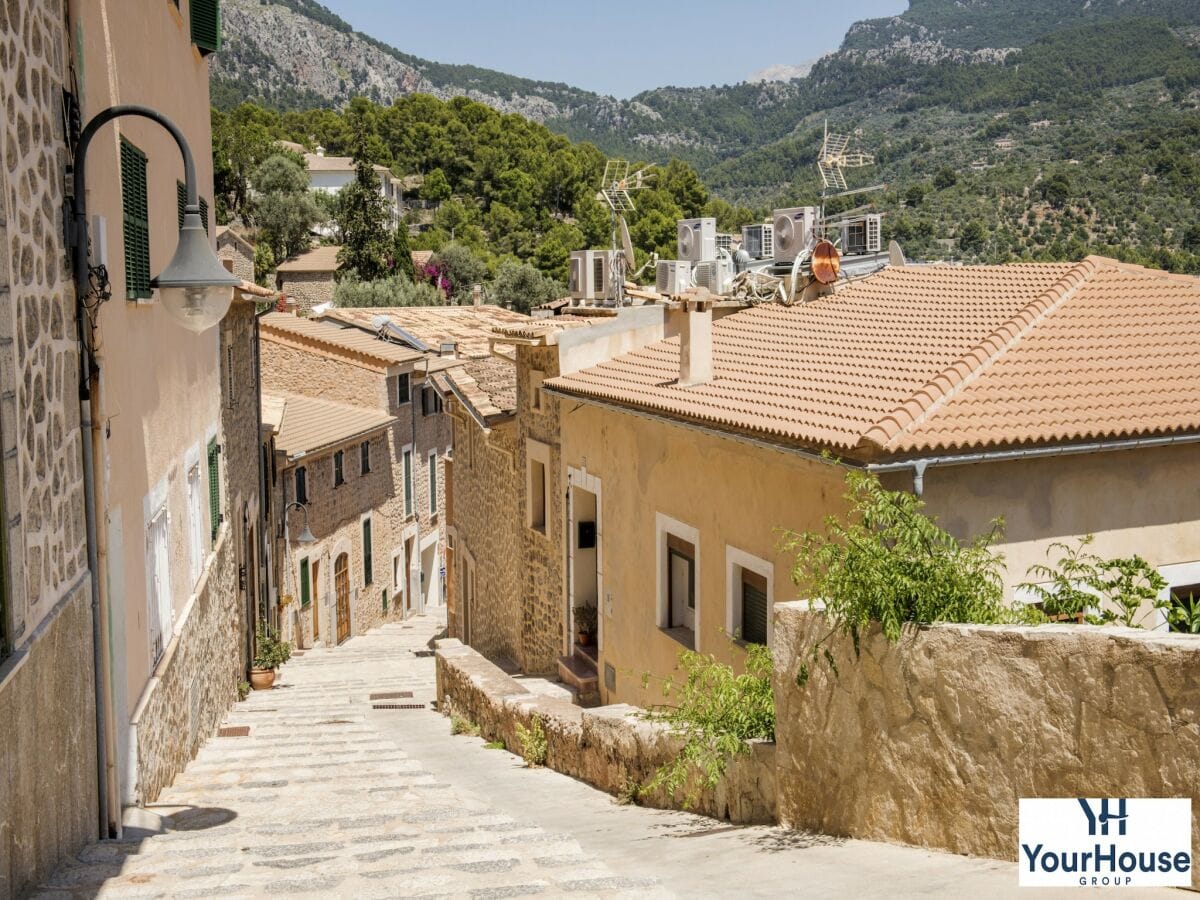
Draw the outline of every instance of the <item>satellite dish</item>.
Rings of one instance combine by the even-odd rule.
[[[812,274],[815,280],[822,284],[830,284],[837,280],[840,272],[840,255],[834,244],[827,240],[822,240],[817,243],[812,252],[811,267]]]
[[[627,224],[623,216],[619,217],[620,237],[626,266],[631,270],[635,265],[635,256]]]
[[[896,240],[890,240],[888,247],[889,265],[895,267],[901,267],[905,266],[907,261],[900,245]]]

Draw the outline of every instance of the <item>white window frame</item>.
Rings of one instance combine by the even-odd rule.
[[[667,550],[668,534],[689,543],[694,547],[694,601],[692,650],[700,651],[699,637],[702,625],[702,579],[700,533],[698,529],[657,511],[655,517],[656,579],[656,627],[668,633],[674,629],[670,625],[668,578],[669,555]]]
[[[427,474],[427,484],[429,491],[429,500],[428,507],[430,516],[437,516],[439,511],[438,494],[439,480],[437,466],[437,459],[438,455],[437,450],[431,450],[427,456],[428,469]]]
[[[1169,601],[1172,588],[1192,584],[1200,583],[1200,560],[1191,562],[1157,566],[1160,575],[1167,581],[1167,586],[1160,592],[1159,599]],[[1164,632],[1169,632],[1169,621],[1166,609],[1156,610],[1156,620],[1152,630]]]
[[[208,499],[200,463],[198,457],[193,462],[189,453],[187,476],[188,500],[188,538],[191,587],[194,589],[202,574],[205,554],[206,524],[205,506]]]
[[[744,569],[765,578],[767,586],[767,645],[770,646],[773,638],[773,608],[775,604],[774,587],[774,565],[766,560],[727,544],[725,556],[726,580],[726,631],[731,640],[743,645],[747,643],[744,639],[736,636],[741,628],[742,613],[741,579],[738,575],[738,569]]]
[[[526,526],[531,530],[548,537],[550,533],[549,525],[550,515],[550,446],[531,439],[526,440]],[[542,495],[541,524],[536,524],[534,497],[534,463],[542,464],[542,472],[541,497]]]
[[[417,503],[413,481],[413,464],[414,448],[412,444],[403,445],[401,456],[401,473],[404,508],[404,514],[406,518],[414,515]]]

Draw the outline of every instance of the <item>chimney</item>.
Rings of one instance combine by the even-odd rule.
[[[475,307],[481,306],[482,302],[482,283],[476,283],[472,285],[472,302]]]
[[[680,332],[680,374],[678,385],[685,388],[710,382],[713,376],[712,333],[712,319],[711,300],[684,300],[681,304],[683,315]]]
[[[316,155],[319,157],[324,157],[326,152],[323,146],[318,145],[316,148]]]

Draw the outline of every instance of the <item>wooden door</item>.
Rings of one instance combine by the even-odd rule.
[[[320,572],[320,559],[312,561],[311,574],[311,595],[313,599],[312,605],[313,625],[313,635],[314,641],[320,638],[320,611],[326,600],[321,589]]]
[[[350,587],[347,554],[343,553],[336,558],[334,571],[336,599],[337,643],[341,643],[349,637],[350,629]]]

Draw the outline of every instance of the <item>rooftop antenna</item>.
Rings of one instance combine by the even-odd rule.
[[[875,161],[874,155],[862,152],[848,152],[850,135],[829,132],[827,119],[824,126],[824,137],[817,161],[817,165],[823,182],[822,198],[843,195],[875,189],[881,185],[849,191],[844,171],[847,168],[860,168],[873,165]]]
[[[624,287],[626,272],[634,268],[635,260],[627,224],[623,215],[636,209],[630,193],[648,187],[655,176],[646,166],[632,171],[629,161],[611,158],[606,163],[601,183],[600,196],[609,207],[611,215],[611,275],[609,282],[607,300],[620,307],[624,301]]]

